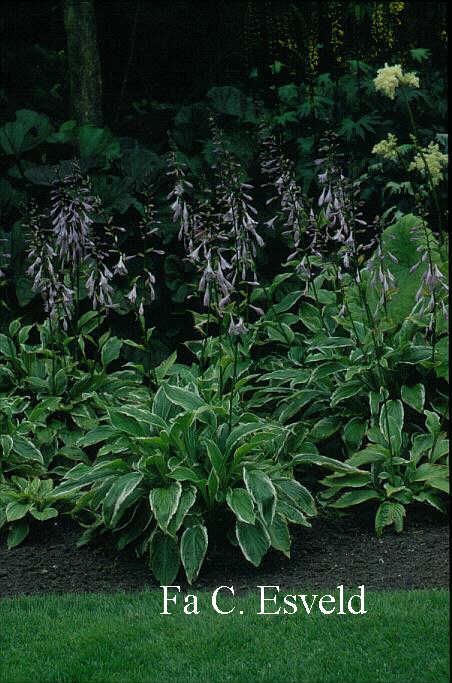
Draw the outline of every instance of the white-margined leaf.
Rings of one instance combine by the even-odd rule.
[[[151,490],[149,497],[151,508],[159,527],[165,532],[170,521],[177,509],[180,500],[182,489],[180,482],[176,481],[164,487],[157,487]]]

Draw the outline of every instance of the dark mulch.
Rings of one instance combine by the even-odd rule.
[[[367,511],[341,518],[318,518],[311,529],[294,527],[290,561],[278,552],[270,551],[258,569],[245,561],[238,550],[228,544],[210,550],[194,588],[208,588],[232,584],[237,592],[261,585],[278,585],[282,588],[319,589],[342,585],[351,588],[364,584],[367,589],[406,589],[444,587],[449,585],[449,525],[446,516],[433,514],[424,508],[409,511],[405,532],[399,535],[388,530],[380,540],[372,532],[372,515]],[[104,542],[79,548],[75,545],[81,529],[67,518],[39,525],[21,546],[10,551],[6,550],[4,533],[0,538],[0,597],[42,593],[132,591],[158,586],[145,564],[130,552],[115,553],[113,545]],[[175,583],[185,586],[181,573]]]

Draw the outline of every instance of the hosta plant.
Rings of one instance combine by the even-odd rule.
[[[54,485],[52,479],[40,479],[36,477],[30,480],[20,476],[12,476],[9,482],[0,483],[0,528],[6,525],[8,529],[7,544],[9,550],[21,543],[28,535],[30,528],[30,523],[34,520],[45,521],[58,516],[59,512],[52,494]],[[63,499],[60,495],[59,500],[60,506]]]
[[[234,417],[231,430],[228,402],[206,403],[193,383],[185,387],[163,383],[154,398],[151,411],[127,405],[109,410],[108,422],[89,432],[78,442],[78,446],[87,448],[101,443],[94,465],[79,464],[67,473],[61,486],[56,489],[55,496],[79,493],[74,513],[85,511],[91,516],[91,522],[82,540],[89,540],[95,532],[109,530],[116,536],[118,549],[134,543],[138,554],[147,556],[154,575],[162,583],[169,584],[175,579],[181,562],[190,583],[197,577],[206,554],[209,538],[223,536],[239,546],[247,560],[257,566],[271,546],[289,556],[290,548],[289,523],[310,525],[308,519],[316,514],[315,502],[308,490],[293,478],[291,464],[277,458],[287,440],[287,430],[276,423],[247,414]]]
[[[407,505],[416,501],[429,504],[440,511],[445,511],[445,494],[449,495],[449,472],[448,465],[449,443],[446,433],[441,428],[441,417],[435,412],[422,409],[425,391],[422,385],[411,387],[404,386],[402,393],[404,400],[388,400],[381,407],[377,422],[367,430],[365,446],[343,462],[323,456],[302,455],[295,459],[300,463],[320,465],[334,472],[320,481],[327,489],[319,494],[320,503],[336,509],[344,509],[369,501],[378,502],[375,519],[376,534],[381,535],[385,527],[393,524],[397,532],[402,532]],[[423,413],[425,417],[425,429],[409,433],[404,418],[404,403]]]

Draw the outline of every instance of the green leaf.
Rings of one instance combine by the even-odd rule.
[[[77,446],[82,448],[90,446],[99,443],[108,439],[112,436],[118,435],[120,432],[114,427],[110,425],[99,425],[99,426],[88,432],[76,442]]]
[[[131,472],[121,476],[113,483],[104,500],[103,505],[103,518],[107,528],[115,528],[126,509],[130,507],[137,500],[136,491],[143,479],[143,475],[138,472]]]
[[[175,482],[167,486],[152,489],[149,496],[150,503],[152,511],[160,528],[165,532],[171,519],[177,510],[181,496],[182,488],[181,484],[177,480]]]
[[[366,432],[367,422],[358,417],[353,418],[345,425],[343,433],[343,438],[347,445],[353,449],[358,449]]]
[[[347,464],[357,467],[367,464],[382,462],[390,457],[389,450],[378,444],[370,444],[364,449],[354,454],[346,460]]]
[[[154,370],[155,376],[158,383],[161,383],[171,368],[174,364],[177,358],[177,352],[175,351],[158,366]]]
[[[276,513],[273,521],[269,529],[271,544],[274,548],[280,551],[290,559],[290,548],[291,542],[289,530],[285,518],[280,514]]]
[[[27,536],[29,532],[29,524],[25,520],[21,520],[15,523],[14,523],[9,532],[7,539],[7,545],[8,549],[12,549],[21,543]]]
[[[179,548],[176,540],[171,536],[158,532],[153,535],[150,547],[150,567],[155,577],[161,585],[171,585],[178,574],[180,563],[180,559]]]
[[[347,369],[347,366],[343,363],[339,361],[330,361],[322,364],[314,370],[311,376],[311,382],[318,381],[324,379],[329,376],[345,370]]]
[[[169,477],[178,481],[189,481],[197,483],[201,480],[200,476],[192,469],[185,466],[177,466],[169,473]]]
[[[334,407],[341,402],[349,398],[358,396],[361,392],[362,388],[362,384],[359,382],[347,382],[341,386],[336,389],[331,396],[331,399],[330,403],[331,407]]]
[[[313,496],[310,493],[307,489],[294,479],[280,478],[275,478],[274,483],[279,495],[281,493],[293,504],[304,513],[309,516],[315,516],[317,512]]]
[[[276,509],[277,513],[283,515],[287,520],[289,522],[296,524],[300,524],[307,527],[311,527],[311,524],[307,520],[304,514],[291,504],[284,500],[278,499]]]
[[[440,430],[440,419],[437,413],[431,411],[425,410],[426,420],[425,422],[427,430],[435,437],[439,436]]]
[[[430,486],[439,490],[440,490],[449,495],[450,491],[450,487],[449,480],[445,478],[430,478],[426,481]]]
[[[182,490],[182,491],[177,510],[169,522],[167,529],[167,533],[174,536],[176,534],[183,522],[185,517],[195,502],[197,492],[195,487],[190,485]]]
[[[24,459],[37,461],[44,465],[44,460],[41,453],[34,445],[30,440],[25,437],[18,434],[14,434],[12,438],[13,438],[13,450]]]
[[[108,413],[113,427],[129,435],[137,437],[142,436],[149,436],[149,428],[144,423],[129,415],[124,411],[120,409],[108,409]]]
[[[312,332],[320,332],[323,326],[321,317],[319,312],[317,308],[311,304],[306,302],[303,302],[300,307],[299,312],[300,321]]]
[[[114,360],[115,360],[119,357],[121,349],[123,342],[117,337],[110,337],[105,343],[102,347],[101,352],[101,361],[103,366],[106,367]]]
[[[30,513],[33,517],[39,521],[45,521],[49,519],[54,518],[58,516],[58,510],[52,507],[48,507],[41,511],[31,508]]]
[[[255,523],[254,505],[251,495],[244,488],[236,488],[234,489],[228,489],[226,496],[226,501],[231,510],[233,511],[239,521],[244,523],[253,524]]]
[[[25,503],[19,502],[12,502],[7,505],[6,510],[6,521],[11,522],[22,519],[29,511],[34,503],[29,502]]]
[[[294,456],[293,460],[294,464],[314,464],[334,471],[343,472],[360,472],[357,468],[341,461],[324,456],[313,454],[302,454]]]
[[[376,500],[382,498],[376,491],[364,490],[362,491],[352,491],[344,494],[335,502],[330,504],[330,507],[337,508],[345,508],[365,502],[372,500]]]
[[[375,527],[377,536],[381,535],[385,526],[388,526],[394,523],[396,531],[399,532],[403,530],[403,519],[406,514],[405,508],[401,504],[388,501],[384,501],[378,508],[375,519]]]
[[[207,95],[216,111],[225,114],[237,117],[242,117],[246,111],[247,103],[247,99],[243,93],[237,88],[233,86],[221,86],[217,87],[213,87],[208,91]]]
[[[388,314],[393,322],[401,324],[409,317],[416,300],[416,293],[419,288],[423,277],[428,266],[428,262],[422,263],[414,272],[410,272],[419,259],[419,254],[416,250],[420,243],[411,241],[413,236],[410,230],[415,226],[421,226],[421,218],[412,214],[408,214],[403,216],[395,223],[384,230],[382,237],[382,251],[385,256],[381,264],[383,270],[389,269],[395,279],[397,291],[393,295],[387,305]],[[368,277],[367,296],[372,309],[373,310],[379,307],[378,301],[381,295],[380,285],[373,286]],[[432,232],[427,227],[426,232],[428,236],[433,265],[442,266],[437,246],[437,241]],[[416,363],[415,355],[411,354],[398,362]],[[388,251],[397,259],[397,263],[393,262],[388,254]],[[425,242],[427,238],[420,238]],[[428,358],[428,354],[424,357]]]
[[[124,474],[129,470],[129,466],[121,459],[117,459],[98,463],[93,466],[80,463],[66,473],[64,481],[52,491],[51,495],[52,499],[66,498],[84,486],[114,475],[116,476]]]
[[[188,390],[165,384],[162,385],[164,393],[167,399],[172,403],[183,408],[188,411],[194,411],[206,405],[204,401],[198,396]]]
[[[180,547],[181,560],[186,572],[187,579],[190,585],[196,579],[201,567],[207,550],[208,542],[207,527],[198,524],[192,527],[187,528],[182,535]]]
[[[1,354],[8,358],[14,358],[16,354],[15,344],[10,338],[3,334],[0,334],[0,354]]]
[[[265,473],[260,470],[248,470],[243,467],[243,479],[249,493],[256,503],[257,507],[267,524],[271,524],[274,518],[276,503],[276,490],[271,480]]]
[[[423,384],[419,383],[411,387],[404,384],[401,389],[401,396],[402,400],[415,410],[421,413],[423,412],[425,400],[425,388]]]
[[[5,434],[1,434],[3,435],[0,435],[0,444],[2,448],[4,457],[6,458],[9,454],[13,447],[13,440],[11,436]]]
[[[338,431],[341,425],[341,419],[337,417],[329,417],[323,418],[316,423],[312,428],[310,433],[310,437],[314,442],[318,442],[324,440],[328,438]]]
[[[290,400],[286,400],[284,403],[284,407],[278,418],[281,423],[284,423],[298,413],[304,406],[320,396],[324,395],[325,391],[314,389],[303,389],[292,394]]]
[[[41,144],[52,132],[53,128],[47,116],[43,115],[31,110],[22,109],[15,112],[16,121],[9,122],[0,128],[0,144],[6,154],[19,157],[25,152]]]
[[[272,307],[269,311],[267,317],[274,313],[278,314],[283,313],[291,309],[296,302],[303,296],[303,291],[293,291],[288,294],[277,304]]]
[[[209,475],[207,482],[207,486],[211,505],[214,503],[217,493],[219,489],[219,479],[217,474],[213,468],[212,468]]]
[[[258,524],[254,525],[244,523],[237,521],[236,526],[236,537],[243,554],[247,560],[255,566],[259,566],[263,558],[270,546],[270,540],[268,535],[264,530],[262,526]]]
[[[224,465],[224,458],[220,450],[216,444],[210,439],[205,439],[208,456],[213,468],[218,476],[221,477]]]
[[[401,447],[401,438],[404,421],[404,411],[402,402],[398,399],[396,400],[388,400],[381,408],[379,424],[380,425],[380,429],[386,440],[391,442],[394,454],[398,455]]]

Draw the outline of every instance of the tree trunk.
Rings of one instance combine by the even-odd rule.
[[[85,124],[102,125],[102,83],[93,0],[62,0],[65,27],[67,39],[67,54],[72,115],[79,125]]]

